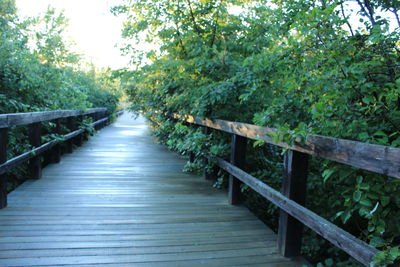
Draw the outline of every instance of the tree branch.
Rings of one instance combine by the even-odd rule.
[[[353,37],[354,37],[354,33],[350,23],[349,22],[346,16],[343,4],[343,2],[340,3],[341,9],[341,11],[344,18],[348,27],[349,27],[350,32]]]
[[[189,10],[190,14],[193,24],[195,32],[200,36],[201,36],[201,32],[199,27],[198,26],[196,21],[195,18],[192,7],[191,2],[192,1],[188,0],[186,1],[189,7]]]

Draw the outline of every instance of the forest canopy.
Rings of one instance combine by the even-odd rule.
[[[311,133],[389,146],[400,147],[399,10],[399,1],[365,0],[328,0],[314,1],[294,0],[268,1],[248,0],[244,1],[226,0],[126,0],[124,5],[114,7],[112,12],[126,16],[123,36],[129,40],[144,42],[155,48],[140,53],[133,44],[125,46],[124,52],[133,55],[139,70],[126,73],[125,81],[134,111],[144,113],[152,123],[159,139],[184,154],[192,152],[199,156],[209,152],[226,157],[228,140],[222,135],[204,136],[201,131],[170,120],[166,114],[176,113],[246,122],[277,128],[285,134],[284,139],[289,142],[299,136],[305,137]],[[396,220],[400,215],[399,180],[344,166],[336,163],[313,159],[309,177],[307,207],[381,250],[375,261],[384,265],[393,263],[400,255],[400,227]],[[258,143],[251,153],[247,168],[252,174],[279,189],[282,174],[281,151]],[[303,251],[311,261],[329,266],[358,266],[355,262],[328,245],[310,232],[303,245]],[[270,219],[278,211],[271,204],[262,202],[258,196],[244,187],[249,205],[258,206],[259,215],[272,225],[277,222]],[[224,184],[223,174],[220,174],[219,184]]]

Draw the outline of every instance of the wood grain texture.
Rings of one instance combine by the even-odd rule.
[[[309,155],[299,152],[290,150],[285,153],[284,162],[284,172],[281,193],[288,198],[303,206],[305,205],[306,201],[307,180]],[[295,257],[301,255],[303,224],[288,214],[284,210],[280,210],[279,226],[278,233],[278,248],[281,254],[287,257]]]
[[[210,182],[198,176],[181,172],[185,161],[155,142],[150,135],[143,119],[132,119],[130,114],[124,113],[117,122],[106,128],[73,152],[62,157],[60,164],[52,164],[44,169],[42,179],[28,181],[9,194],[9,206],[0,211],[0,266],[224,266],[302,266],[297,262],[277,254],[276,235],[262,223],[243,206],[232,206],[228,204],[227,193],[213,188]]]
[[[106,111],[106,108],[92,108],[94,109],[89,109],[85,111],[81,110],[61,110],[41,112],[20,113],[2,114],[0,116],[0,128],[8,128],[12,126],[20,125],[24,125],[41,122],[45,121],[52,120],[74,116],[79,116],[92,114],[94,113]]]
[[[355,237],[323,218],[292,200],[289,199],[280,193],[254,177],[226,161],[218,158],[216,163],[224,170],[238,178],[244,183],[290,215],[295,218],[327,240],[366,266],[370,266],[370,264],[373,260],[378,252],[378,250],[359,239]]]
[[[400,148],[378,145],[364,143],[356,141],[316,135],[310,135],[304,144],[297,143],[293,146],[283,143],[276,143],[270,136],[271,133],[279,133],[278,129],[263,127],[245,123],[222,120],[215,119],[215,120],[196,118],[189,116],[180,116],[174,115],[190,123],[208,127],[215,129],[242,136],[255,140],[262,140],[268,143],[293,150],[345,164],[392,177],[400,178],[400,168],[399,164],[400,152]]]
[[[1,164],[0,161],[0,175],[1,175],[7,172],[11,169],[37,156],[41,155],[45,152],[51,149],[55,146],[57,146],[57,141],[53,140],[41,145],[30,151],[24,153],[5,162]],[[64,142],[67,142],[69,147],[67,151],[72,154],[72,143],[69,142],[74,138],[84,133],[84,129],[79,129],[64,135]],[[103,123],[108,119],[102,119],[91,124],[93,126],[96,124]],[[1,129],[0,130],[4,130],[7,128]],[[60,161],[56,161],[57,164]]]

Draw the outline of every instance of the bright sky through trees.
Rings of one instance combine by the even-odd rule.
[[[86,61],[93,62],[96,67],[105,68],[109,67],[114,68],[122,68],[127,66],[130,57],[124,57],[120,55],[120,51],[116,44],[122,41],[121,37],[122,18],[113,16],[109,11],[111,7],[120,3],[120,0],[33,0],[16,0],[17,7],[21,16],[36,16],[41,13],[44,13],[49,5],[55,8],[59,11],[64,10],[65,15],[69,20],[69,28],[68,35],[76,44],[76,52],[85,55]]]

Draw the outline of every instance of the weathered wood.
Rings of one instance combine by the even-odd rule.
[[[83,139],[83,135],[84,131],[82,131],[81,134],[76,135],[74,139],[73,140],[74,144],[77,146],[81,146],[84,140]],[[80,124],[81,124],[83,120],[83,116],[79,116],[75,117],[76,128],[78,129]]]
[[[185,116],[187,122],[215,129],[242,136],[255,140],[262,140],[267,143],[312,155],[374,172],[398,178],[400,178],[400,168],[398,168],[398,160],[400,157],[400,149],[392,147],[370,144],[343,139],[314,135],[310,135],[304,144],[297,143],[293,146],[283,143],[276,143],[270,136],[271,133],[279,134],[278,130],[271,128],[258,126],[245,123],[236,122],[221,120],[212,120]]]
[[[186,161],[175,155],[163,146],[155,144],[145,127],[145,121],[142,117],[134,121],[129,114],[120,117],[116,123],[100,132],[72,154],[63,156],[62,164],[51,164],[44,168],[42,180],[28,181],[9,194],[9,207],[0,211],[0,266],[55,266],[59,265],[80,266],[88,264],[94,266],[159,266],[250,266],[254,264],[266,266],[295,267],[302,265],[278,254],[276,246],[276,235],[243,206],[232,206],[227,203],[225,193],[211,187],[209,182],[194,175],[180,172]]]
[[[245,165],[246,152],[247,142],[247,138],[235,134],[232,135],[231,146],[230,162],[234,165],[241,169],[243,169]],[[241,191],[241,181],[230,174],[229,179],[229,192],[228,197],[230,205],[237,205],[242,203],[243,199]]]
[[[309,155],[299,152],[290,150],[285,153],[284,162],[284,172],[281,192],[284,196],[301,205],[304,206],[306,198],[307,183],[308,165]],[[291,216],[282,209],[280,213],[278,233],[278,248],[281,254],[286,257],[297,257],[301,255],[302,234],[303,230],[303,224]]]
[[[7,155],[8,135],[8,129],[6,128],[0,128],[0,164],[2,164],[7,161]],[[4,174],[0,173],[0,209],[1,209],[7,206],[7,176]]]
[[[189,162],[192,163],[195,161],[195,154],[192,152],[190,152],[189,155]]]
[[[108,117],[104,118],[103,118],[96,121],[92,123],[92,125],[96,130],[96,128],[99,129],[103,127],[104,127],[108,120]]]
[[[74,116],[81,116],[107,110],[104,108],[93,108],[95,109],[90,109],[86,111],[78,110],[61,110],[41,112],[21,113],[4,114],[0,115],[0,128],[7,128],[12,126],[21,125],[33,124],[34,123],[52,120]]]
[[[209,168],[205,168],[204,171],[204,177],[206,180],[210,180],[212,179],[212,175],[208,169]],[[211,129],[207,127],[206,126],[203,130],[205,135],[210,135],[211,133]],[[209,165],[209,159],[206,157],[204,157],[203,161],[205,166]]]
[[[61,159],[61,146],[58,142],[51,150],[50,159],[52,163],[59,163]],[[60,121],[61,120],[57,119],[54,121],[55,125],[53,132],[55,134],[61,135],[61,128]]]
[[[24,153],[2,164],[0,164],[0,175],[5,173],[10,170],[10,169],[19,165],[37,156],[41,155],[52,148],[56,145],[57,145],[57,142],[53,140],[47,143],[41,145],[30,151]],[[83,133],[85,131],[81,129],[80,129],[65,135],[64,136],[65,143],[66,142],[72,141],[73,138]]]
[[[343,230],[325,219],[321,217],[297,203],[289,199],[280,193],[244,171],[221,159],[217,159],[217,162],[220,167],[232,175],[233,175],[267,199],[307,226],[321,236],[366,266],[370,266],[370,264],[374,258],[378,250],[370,246],[366,243]]]
[[[30,160],[41,155],[45,152],[51,149],[57,143],[54,141],[50,141],[50,142],[43,144],[40,146],[30,151],[24,153],[16,157],[15,157],[0,165],[0,175],[5,173],[10,170],[10,169]]]
[[[72,132],[76,130],[75,127],[75,117],[68,117],[67,120],[66,126],[70,132]],[[72,153],[73,151],[73,140],[71,139],[65,139],[65,135],[64,138],[66,141],[66,152],[68,153]]]
[[[29,141],[32,146],[36,148],[41,146],[41,127],[42,127],[40,122],[29,125],[29,128],[28,133],[29,137]],[[41,157],[40,155],[36,155],[30,159],[29,164],[29,170],[30,178],[33,179],[38,179],[41,177],[42,171]]]

